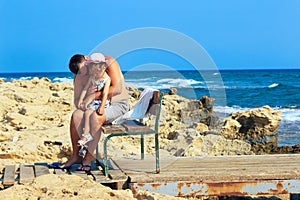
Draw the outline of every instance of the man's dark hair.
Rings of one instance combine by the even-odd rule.
[[[69,62],[69,68],[72,73],[77,74],[79,70],[79,69],[78,65],[82,62],[83,62],[85,58],[84,55],[80,54],[76,54],[72,56]]]

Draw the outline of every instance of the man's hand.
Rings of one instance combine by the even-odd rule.
[[[87,91],[87,93],[88,95],[93,94],[96,92],[97,92],[97,86],[92,85],[92,86],[89,87]]]
[[[88,104],[84,101],[79,105],[79,109],[83,110],[83,111],[87,110],[87,108]]]

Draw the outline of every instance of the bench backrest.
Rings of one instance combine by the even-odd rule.
[[[149,106],[147,112],[148,113],[151,115],[152,115],[156,116],[155,121],[155,130],[158,131],[159,119],[160,118],[161,106],[163,94],[159,91],[154,91],[153,94],[153,96],[149,103]]]
[[[149,106],[147,112],[148,113],[152,115],[156,115],[157,117],[158,113],[158,112],[160,108],[159,107],[160,102],[161,104],[160,93],[159,91],[154,91],[153,93],[153,97],[151,99],[149,103]]]

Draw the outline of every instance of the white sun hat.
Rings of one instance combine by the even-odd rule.
[[[105,61],[105,56],[101,53],[94,53],[90,56],[90,60],[92,60],[94,62],[105,62],[106,60]]]

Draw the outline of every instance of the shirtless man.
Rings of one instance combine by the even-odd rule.
[[[71,118],[70,127],[70,133],[72,144],[73,152],[69,160],[65,163],[60,166],[62,168],[69,168],[73,164],[78,163],[82,163],[78,170],[89,171],[90,169],[90,161],[94,158],[93,154],[100,139],[101,135],[101,126],[105,123],[110,123],[117,118],[125,113],[129,110],[129,96],[128,91],[125,86],[124,78],[118,63],[115,59],[109,56],[104,56],[99,53],[90,55],[97,59],[104,59],[108,66],[106,72],[111,80],[108,96],[111,100],[111,105],[107,108],[105,108],[103,116],[97,112],[93,112],[90,118],[90,132],[94,139],[89,143],[89,147],[88,152],[84,158],[79,157],[78,152],[80,147],[77,144],[83,131],[84,119],[84,111],[76,107],[76,109],[73,113]],[[76,54],[70,60],[69,65],[70,71],[75,74],[74,81],[74,103],[77,107],[81,92],[84,88],[87,82],[89,77],[85,64],[86,60],[89,59],[87,56]],[[100,92],[96,92],[96,86],[89,89],[89,95],[94,95],[96,99],[99,98]]]

